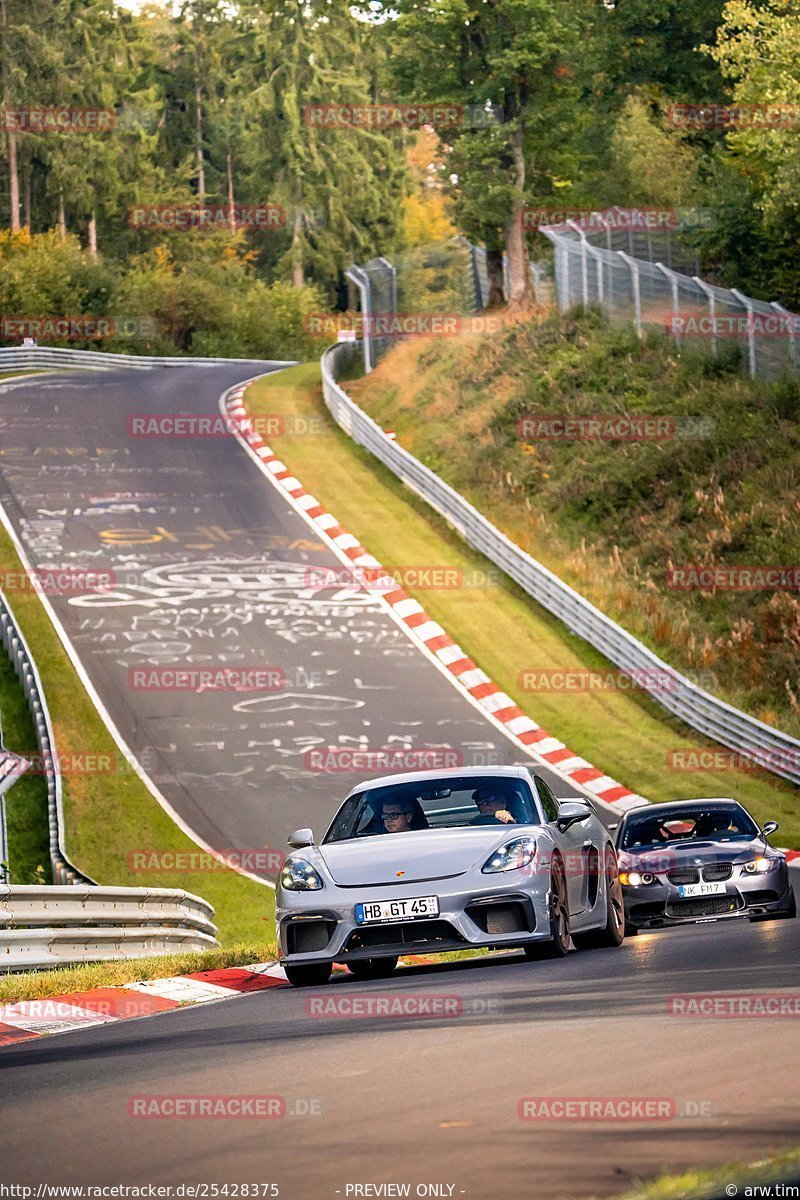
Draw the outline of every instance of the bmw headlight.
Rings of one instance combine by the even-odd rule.
[[[528,836],[521,836],[511,840],[495,850],[482,867],[482,873],[493,873],[509,871],[519,869],[528,865],[532,862],[536,852],[536,843],[535,838]]]
[[[286,890],[293,891],[320,890],[324,885],[322,879],[310,862],[301,858],[287,860],[282,869],[280,877],[281,887]]]
[[[766,873],[777,868],[781,861],[778,857],[759,857],[741,864],[742,873],[746,875],[759,874]]]
[[[619,875],[620,882],[624,886],[630,886],[637,887],[641,885],[648,885],[657,882],[656,876],[650,872],[621,871]]]

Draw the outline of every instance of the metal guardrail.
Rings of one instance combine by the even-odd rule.
[[[38,752],[47,783],[49,846],[53,877],[56,883],[95,883],[92,879],[79,870],[68,858],[64,844],[62,783],[60,772],[57,768],[57,755],[53,726],[36,665],[6,597],[0,591],[0,638],[22,687],[32,717]]]
[[[335,378],[359,348],[353,343],[334,346],[324,352],[321,362],[324,399],[335,421],[353,440],[363,446],[450,523],[466,542],[505,572],[535,600],[624,671],[642,681],[658,680],[650,694],[664,707],[695,730],[716,741],[754,759],[757,764],[800,785],[800,741],[744,713],[707,692],[674,669],[493,526],[490,521],[442,479],[387,435],[344,391]],[[670,687],[664,687],[665,672],[670,677]]]
[[[122,367],[137,369],[149,369],[162,367],[208,366],[255,362],[269,362],[276,366],[296,366],[296,360],[276,360],[186,357],[174,356],[144,356],[88,350],[78,350],[54,347],[0,347],[0,371],[19,369],[25,370],[82,368],[93,369],[112,369]]]
[[[177,952],[212,948],[218,945],[212,907],[205,900],[181,890],[153,888],[0,886],[0,972]]]

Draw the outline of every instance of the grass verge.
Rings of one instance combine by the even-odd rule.
[[[736,1162],[719,1168],[686,1172],[679,1175],[668,1174],[640,1184],[633,1190],[624,1194],[618,1200],[716,1200],[726,1195],[726,1187],[730,1185],[737,1189],[732,1195],[743,1198],[763,1194],[756,1189],[780,1182],[796,1182],[800,1177],[800,1148],[793,1148],[750,1163]]]
[[[8,841],[8,871],[10,882],[20,884],[48,884],[52,882],[49,843],[46,778],[40,774],[27,773],[18,780],[5,795]],[[25,755],[36,751],[34,726],[21,685],[5,652],[0,647],[0,707],[4,746]]]
[[[800,817],[796,790],[765,772],[718,771],[680,772],[667,766],[669,752],[712,746],[673,718],[646,696],[610,690],[579,693],[543,691],[532,694],[520,688],[518,676],[522,668],[548,667],[607,670],[609,663],[509,581],[503,581],[489,562],[469,549],[440,517],[333,424],[322,399],[318,364],[305,364],[263,380],[248,389],[247,402],[252,416],[283,413],[291,430],[293,416],[318,419],[302,427],[320,430],[314,434],[287,434],[274,440],[273,447],[297,477],[384,565],[448,566],[460,569],[465,580],[487,579],[485,585],[438,590],[409,590],[479,664],[535,720],[577,752],[626,785],[653,800],[699,795],[735,795],[760,819],[780,821],[780,844],[800,847]]]
[[[63,775],[63,785],[67,851],[78,867],[105,885],[181,888],[201,896],[214,905],[220,940],[227,945],[237,942],[257,943],[274,936],[274,891],[219,864],[215,859],[208,868],[179,874],[163,870],[134,870],[130,856],[136,851],[197,852],[195,844],[181,832],[123,757],[82,684],[38,596],[32,591],[21,591],[12,599],[15,616],[36,660],[54,724],[57,748],[62,755],[92,753],[109,756],[116,769],[107,773]],[[0,528],[0,574],[17,576],[24,570],[7,532]],[[11,742],[10,729],[6,732],[8,748],[21,751],[34,747],[32,731],[19,730],[19,741]],[[30,781],[22,780],[12,792],[27,787]],[[9,805],[10,819],[16,801]]]
[[[35,999],[41,999],[99,987],[122,986],[129,983],[267,961],[277,958],[277,945],[273,942],[238,942],[221,949],[190,953],[155,956],[134,960],[119,960],[58,968],[44,972],[29,972],[0,976],[0,1005]]]

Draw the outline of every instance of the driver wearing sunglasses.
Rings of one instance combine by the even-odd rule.
[[[478,788],[473,794],[472,798],[478,809],[478,814],[470,824],[516,823],[514,816],[505,807],[505,798],[489,788]]]

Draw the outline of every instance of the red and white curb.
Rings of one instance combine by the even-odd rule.
[[[69,1032],[156,1014],[193,1005],[226,1000],[242,994],[289,986],[284,970],[276,960],[237,968],[224,968],[132,983],[119,987],[105,987],[0,1006],[0,1047],[17,1044],[47,1035]],[[410,955],[400,958],[401,965],[411,966],[433,962],[425,955]],[[345,966],[334,964],[334,974],[346,973]]]
[[[453,681],[489,719],[499,724],[519,742],[526,752],[595,796],[598,800],[622,809],[643,803],[644,799],[594,766],[544,730],[489,678],[418,602],[407,594],[387,573],[363,583],[365,589],[387,605],[412,639],[443,667]],[[382,565],[310,494],[264,441],[249,419],[243,400],[245,390],[254,379],[232,387],[222,398],[221,405],[239,432],[238,436],[270,480],[286,494],[296,509],[335,550],[341,559],[356,568],[382,571]]]
[[[238,968],[226,968],[133,983],[120,987],[103,987],[81,992],[25,1001],[0,1007],[0,1046],[14,1044],[47,1034],[66,1032],[150,1015],[190,1005],[232,998],[236,995],[288,984],[283,970],[275,961]]]

